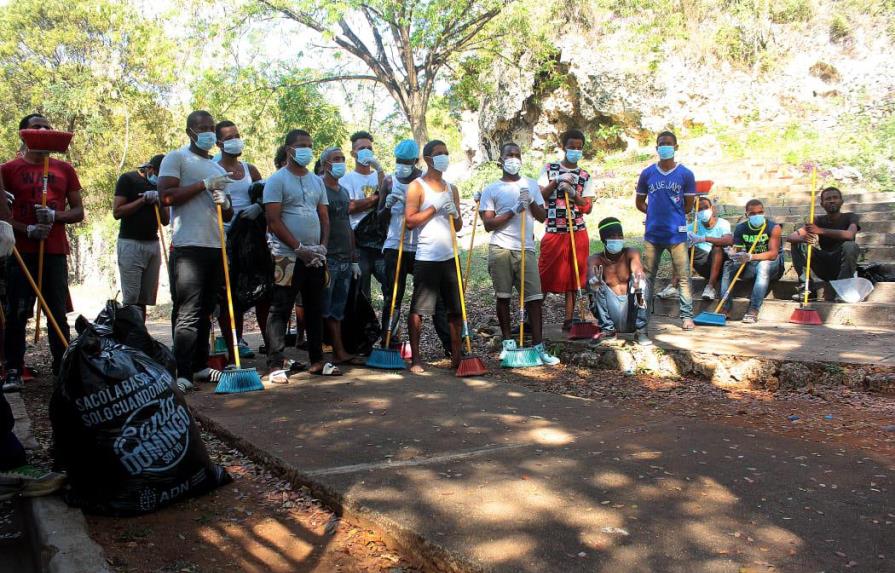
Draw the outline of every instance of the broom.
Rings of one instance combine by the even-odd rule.
[[[808,304],[813,244],[809,243],[807,250],[807,258],[805,276],[804,297],[800,307],[794,310],[789,320],[790,323],[810,325],[820,325],[823,323],[817,310],[811,309]],[[815,216],[816,182],[816,167],[812,169],[811,184],[811,200],[809,220],[813,225]]]
[[[69,345],[67,340],[63,334],[56,320],[50,311],[48,306],[38,286],[35,282],[26,265],[17,249],[13,247],[13,253],[28,282],[35,294],[39,302],[39,308],[43,308],[49,323],[62,343],[64,348],[67,349]]]
[[[479,201],[475,201],[474,217],[472,225],[472,230],[469,249],[467,255],[463,287],[464,294],[465,293],[468,285],[468,280],[470,276],[472,253],[473,255],[474,242],[479,212]]]
[[[54,152],[59,153],[66,153],[74,133],[60,131],[40,129],[25,129],[18,132],[29,151],[45,153],[43,164],[42,193],[41,205],[46,208],[47,197],[49,166],[49,154]],[[41,240],[39,244],[38,265],[38,277],[37,281],[38,289],[42,288],[43,269],[45,241]],[[40,336],[40,318],[41,308],[39,304],[35,316],[35,328],[34,343],[38,343]]]
[[[739,268],[730,284],[716,307],[714,312],[703,311],[693,319],[695,324],[709,326],[726,326],[726,316],[720,312],[733,290],[736,283],[747,263],[744,262]],[[751,256],[758,242],[757,238],[753,243],[748,252]],[[760,238],[767,225],[765,221],[758,234]]]
[[[505,349],[500,366],[506,368],[519,368],[539,366],[544,365],[537,351],[533,348],[524,348],[524,335],[525,301],[524,296],[526,244],[526,235],[525,231],[528,212],[527,210],[522,213],[521,228],[520,232],[521,242],[520,285],[520,312],[519,343],[517,348],[513,349]]]
[[[463,325],[463,335],[466,342],[467,352],[467,356],[461,358],[461,361],[455,375],[458,377],[476,376],[485,374],[487,370],[481,358],[472,355],[470,335],[468,327],[462,276],[455,227],[454,228],[453,218],[449,218],[449,225],[451,234],[455,265],[457,276],[460,301]]]
[[[373,368],[399,370],[407,368],[400,352],[390,347],[392,333],[397,323],[397,318],[395,310],[403,252],[403,247],[406,229],[406,218],[402,222],[399,243],[398,254],[392,293],[389,316],[389,322],[383,348],[373,348],[365,365]]]
[[[595,324],[588,321],[584,320],[585,311],[581,294],[581,290],[579,270],[577,259],[577,250],[574,233],[574,221],[572,215],[572,211],[567,190],[564,194],[565,199],[568,231],[571,245],[574,276],[575,276],[576,291],[575,296],[578,308],[579,318],[573,321],[568,334],[568,339],[572,340],[583,339],[590,339],[599,332],[599,327]]]
[[[158,204],[155,204],[154,206],[158,229],[159,234],[159,238],[161,245],[162,256],[166,269],[170,274],[170,270],[168,267],[168,255],[164,235],[163,225],[161,220],[159,208]]]
[[[218,394],[227,393],[240,393],[261,390],[265,389],[255,368],[241,368],[241,362],[237,346],[236,325],[229,273],[229,266],[224,231],[222,209],[221,204],[216,204],[217,216],[227,299],[230,320],[232,353],[235,364],[235,369],[224,370],[214,392]]]

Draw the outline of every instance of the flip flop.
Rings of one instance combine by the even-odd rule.
[[[289,383],[288,374],[288,370],[275,370],[270,372],[268,376],[268,380],[271,384],[284,385]]]
[[[336,366],[329,362],[326,362],[320,371],[310,371],[311,374],[321,376],[341,376],[342,374],[341,370]]]
[[[289,373],[294,373],[301,372],[307,369],[307,365],[301,362],[293,360],[289,360],[283,365],[286,366],[285,370]]]

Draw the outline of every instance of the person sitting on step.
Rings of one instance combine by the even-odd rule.
[[[639,250],[633,247],[625,247],[622,225],[617,218],[609,217],[600,221],[598,225],[599,235],[605,250],[588,257],[588,288],[591,300],[591,309],[602,331],[593,338],[603,343],[615,340],[617,333],[635,333],[635,342],[642,346],[653,345],[647,334],[649,315],[647,304],[649,293]]]
[[[805,279],[804,272],[807,265],[807,246],[813,245],[812,263],[811,270],[814,277],[825,280],[854,278],[860,251],[855,235],[860,231],[859,216],[855,213],[841,212],[843,201],[842,192],[837,187],[827,187],[820,192],[820,203],[827,215],[816,216],[814,221],[803,226],[789,236],[787,240],[792,246],[793,265],[799,277],[799,285],[792,299],[802,301],[804,297]],[[816,285],[809,283],[809,300],[816,299]]]

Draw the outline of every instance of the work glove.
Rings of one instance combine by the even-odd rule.
[[[321,258],[325,259],[328,251],[326,246],[322,244],[306,247],[314,252]]]
[[[35,212],[37,223],[51,225],[55,222],[55,210],[48,207],[37,204],[35,207]]]
[[[482,193],[481,191],[477,191],[473,194],[473,198],[476,203],[480,203],[481,199]]]
[[[444,211],[446,203],[453,203],[453,194],[449,191],[445,191],[440,194],[435,198],[433,202],[433,206],[437,212]]]
[[[29,239],[41,241],[47,238],[51,230],[51,225],[38,223],[34,225],[28,225],[26,228],[26,234]]]
[[[404,197],[400,193],[393,189],[387,196],[385,200],[385,207],[390,209],[397,203],[404,203]]]
[[[158,203],[159,199],[159,195],[158,191],[151,190],[143,193],[143,197],[144,201],[148,204],[154,204]]]
[[[226,192],[220,189],[212,191],[212,198],[214,203],[221,206],[222,210],[228,210],[231,205],[230,197]]]
[[[457,208],[455,203],[451,200],[451,201],[447,202],[442,209],[442,212],[452,218],[459,218],[459,212]]]
[[[14,229],[7,221],[0,221],[0,258],[10,256],[15,245]]]
[[[520,199],[517,203],[514,208],[514,212],[520,214],[526,211],[527,207],[526,203]]]
[[[693,233],[692,231],[688,231],[687,236],[688,234],[687,244],[688,242],[688,247],[692,247],[697,244],[705,242],[705,236]]]
[[[221,190],[225,189],[233,180],[229,177],[232,173],[227,173],[225,174],[211,176],[203,180],[204,185],[206,190],[210,191]]]
[[[520,202],[524,203],[527,209],[531,202],[532,201],[529,189],[527,187],[520,190],[519,199]]]
[[[819,243],[819,238],[817,235],[808,233],[810,234],[806,234],[804,238],[804,242],[811,245],[816,247]]]
[[[263,213],[263,207],[256,203],[254,203],[247,207],[241,212],[241,216],[249,220],[254,220]]]
[[[361,277],[362,273],[359,263],[355,262],[351,264],[351,270],[352,276],[354,280],[358,280]]]
[[[564,182],[559,184],[558,190],[560,194],[567,194],[570,201],[572,201],[576,198],[577,194],[577,189],[574,185]]]

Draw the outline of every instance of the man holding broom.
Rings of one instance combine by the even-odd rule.
[[[533,347],[543,365],[554,365],[559,363],[559,359],[549,354],[542,343],[542,310],[543,298],[539,273],[534,263],[525,267],[525,276],[521,276],[522,237],[522,217],[526,217],[525,234],[525,254],[531,264],[536,260],[533,229],[535,219],[542,223],[546,217],[545,202],[536,181],[520,176],[522,154],[519,146],[513,142],[502,145],[500,161],[503,173],[501,179],[487,186],[482,192],[480,206],[484,228],[491,233],[488,257],[488,268],[495,290],[497,316],[501,330],[504,352],[517,348],[511,332],[510,308],[514,284],[518,290],[524,280],[525,310],[530,322]]]
[[[5,201],[0,201],[0,218],[10,223],[15,231],[16,246],[33,277],[38,277],[38,253],[40,241],[45,241],[43,282],[42,291],[50,310],[67,340],[69,331],[66,315],[68,300],[68,273],[67,258],[69,246],[63,226],[81,222],[84,218],[80,183],[76,172],[70,164],[53,158],[49,159],[46,208],[41,206],[43,166],[46,153],[27,150],[22,156],[0,166],[0,188],[14,196],[11,210]],[[10,259],[7,267],[8,280],[5,341],[4,345],[7,373],[3,391],[19,391],[22,387],[21,373],[24,365],[26,323],[36,298],[16,260]],[[48,325],[53,374],[57,374],[66,345]],[[19,129],[53,129],[46,118],[36,113],[21,119]]]

